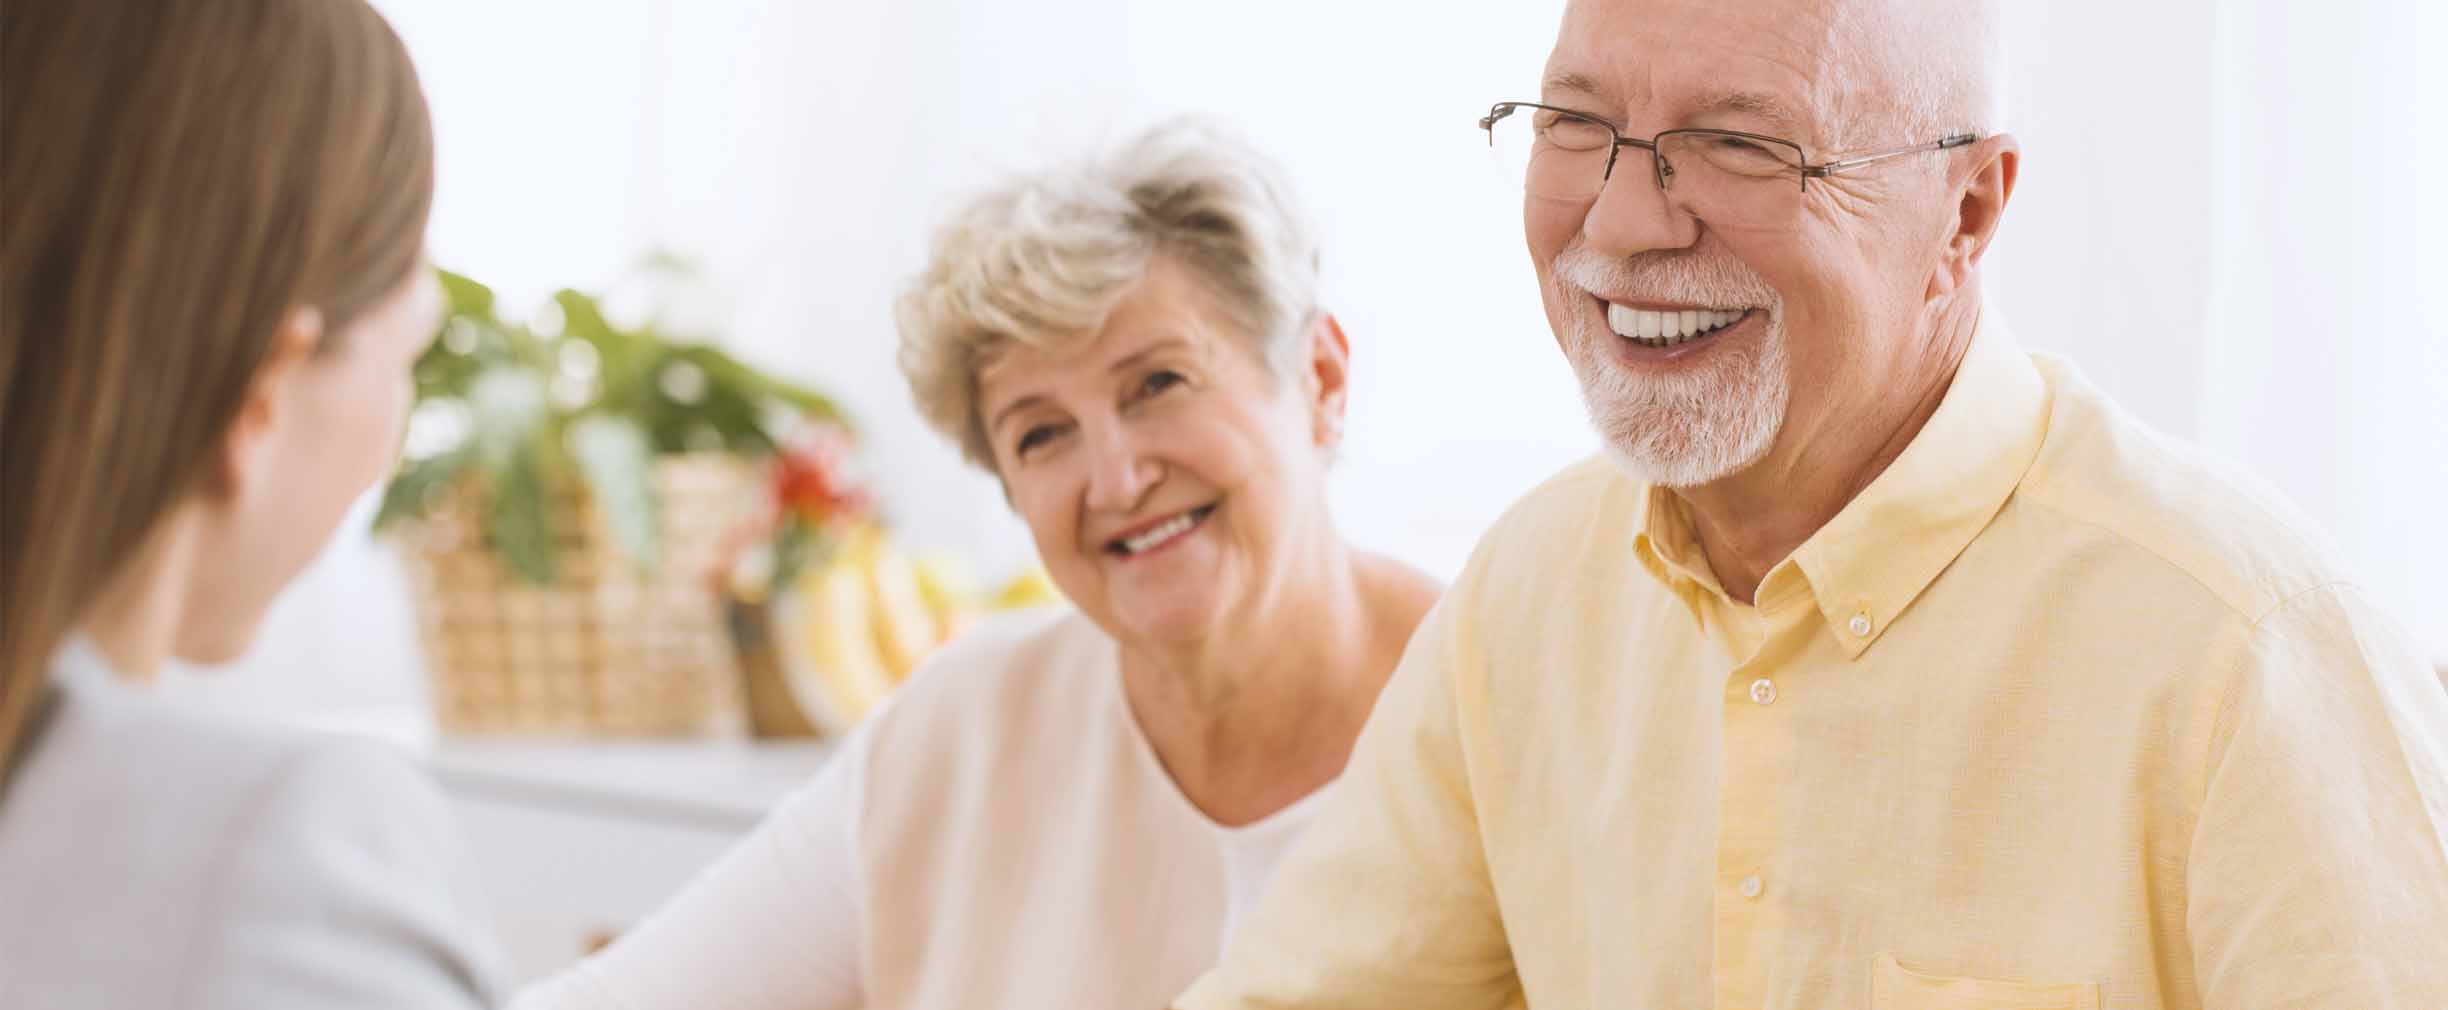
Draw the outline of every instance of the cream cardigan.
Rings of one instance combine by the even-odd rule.
[[[1329,790],[1319,790],[1258,824],[1221,828],[1189,803],[1163,769],[1127,708],[1114,641],[1076,613],[1053,611],[997,618],[947,648],[846,742],[821,774],[668,907],[579,968],[523,993],[517,1010],[564,1008],[779,1010],[786,1008],[1163,1007],[1215,960],[1227,935]]]

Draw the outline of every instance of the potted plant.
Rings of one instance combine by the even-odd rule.
[[[705,343],[676,338],[655,321],[616,326],[592,296],[563,289],[530,321],[504,319],[491,290],[467,277],[443,273],[450,308],[436,342],[415,365],[417,399],[403,468],[387,488],[376,526],[400,541],[414,579],[438,721],[446,730],[587,733],[686,733],[713,728],[735,711],[736,669],[709,579],[722,563],[725,539],[756,510],[761,470],[813,425],[848,434],[847,421],[825,396],[760,371]],[[686,268],[667,258],[648,267],[667,274]]]

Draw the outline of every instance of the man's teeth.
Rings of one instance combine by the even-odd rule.
[[[1151,549],[1186,533],[1195,525],[1197,520],[1192,513],[1186,512],[1138,536],[1125,539],[1122,544],[1126,553],[1135,555]]]
[[[1612,330],[1620,336],[1651,346],[1665,347],[1685,342],[1734,323],[1746,315],[1744,311],[1691,310],[1659,311],[1635,309],[1608,302],[1608,321]]]

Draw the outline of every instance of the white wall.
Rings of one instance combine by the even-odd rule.
[[[904,539],[965,553],[990,574],[1025,562],[1029,546],[992,489],[917,421],[891,363],[890,297],[920,261],[931,224],[966,189],[1174,111],[1201,110],[1235,124],[1286,162],[1328,233],[1327,298],[1355,340],[1354,421],[1334,494],[1356,538],[1448,573],[1507,501],[1593,444],[1541,316],[1510,200],[1486,180],[1471,120],[1494,98],[1532,95],[1562,0],[1501,4],[994,2],[800,3],[783,0],[423,0],[383,3],[421,62],[442,144],[433,255],[527,305],[560,285],[603,286],[649,246],[672,246],[703,257],[731,302],[718,318],[741,353],[829,388],[854,409]],[[2439,7],[2414,0],[2357,0],[2307,7],[2268,0],[2008,4],[2024,175],[1991,268],[1994,296],[2028,344],[2067,355],[2142,418],[2239,461],[2304,504],[2362,573],[2448,656],[2448,589],[2422,577],[2448,559],[2448,431],[2448,308],[2429,238],[2448,230],[2434,166],[2448,161],[2434,130],[2448,115],[2437,55],[2448,43]],[[332,662],[333,641],[404,642],[402,594],[353,587],[394,576],[375,551],[346,542],[283,610],[243,680],[291,680]],[[363,689],[318,686],[297,696],[372,702],[415,697],[409,659],[377,659]]]
[[[2448,553],[2448,262],[2438,245],[2448,233],[2448,199],[2439,182],[2448,160],[2448,7],[2433,0],[2392,0],[2354,4],[2229,4],[2218,7],[2215,85],[2229,99],[2216,157],[2219,203],[2206,247],[2213,263],[2198,436],[2284,489],[2312,514],[2384,600],[2426,634],[2437,655],[2448,659],[2448,584],[2438,577]]]

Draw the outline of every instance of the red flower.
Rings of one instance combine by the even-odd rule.
[[[777,507],[814,525],[865,511],[868,501],[864,490],[856,486],[848,473],[850,446],[847,437],[836,430],[821,430],[782,448],[775,460],[772,483]]]

